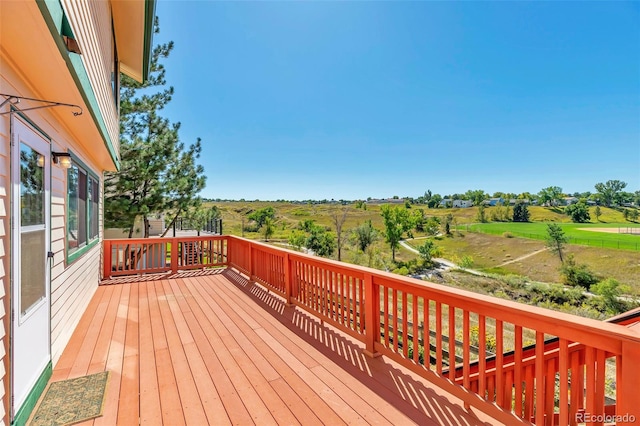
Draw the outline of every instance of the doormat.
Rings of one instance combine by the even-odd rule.
[[[47,426],[70,425],[97,417],[102,415],[105,395],[109,372],[102,372],[95,374],[51,383],[39,407],[30,424],[34,426]]]

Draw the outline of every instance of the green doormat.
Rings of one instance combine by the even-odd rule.
[[[104,399],[109,372],[102,372],[95,374],[51,383],[49,388],[30,424],[34,426],[45,426],[69,425],[97,417],[102,415]]]

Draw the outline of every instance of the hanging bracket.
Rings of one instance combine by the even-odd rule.
[[[72,104],[51,101],[39,99],[17,96],[18,95],[1,94],[0,92],[0,96],[4,97],[4,101],[0,105],[0,110],[5,104],[9,104],[15,109],[23,112],[28,111],[47,108],[54,107],[62,106],[74,108],[79,111],[72,111],[73,115],[76,116],[82,115],[83,110],[80,106]],[[22,101],[29,101],[42,103],[45,105],[40,105],[22,109],[17,108],[17,105]],[[14,112],[10,107],[10,110],[5,112],[0,112],[0,115],[10,114],[10,113]]]

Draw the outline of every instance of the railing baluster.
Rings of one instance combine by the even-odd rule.
[[[409,345],[408,334],[408,306],[407,293],[402,291],[402,349],[403,355],[406,359],[408,356],[408,349]]]
[[[435,311],[436,319],[436,370],[437,374],[442,375],[443,368],[442,353],[442,306],[440,301],[436,301],[436,313]]]
[[[430,332],[430,301],[427,297],[423,297],[423,333],[424,361],[424,365],[428,371],[431,369],[431,365]]]
[[[551,358],[546,361],[546,376],[545,380],[546,388],[544,392],[545,396],[545,413],[548,424],[553,424],[555,403],[554,405],[555,390],[556,386],[555,385],[556,372],[557,370],[555,365],[557,358]]]
[[[522,380],[523,382],[522,373],[522,353],[523,345],[522,326],[516,325],[514,329],[514,364],[515,406],[514,405],[515,412],[518,417],[522,417],[523,413],[522,412],[523,407],[522,400],[523,391]]]
[[[412,295],[412,318],[413,328],[412,332],[413,338],[412,337],[413,355],[413,361],[419,365],[419,348],[420,350],[418,327],[418,298],[416,295]]]
[[[392,305],[393,323],[392,321],[393,339],[393,344],[394,352],[398,352],[399,337],[398,326],[398,290],[394,289],[392,291],[392,301],[393,299]]]
[[[478,374],[478,392],[483,399],[486,399],[485,393],[486,387],[486,323],[484,315],[478,315],[478,335],[479,357],[478,363],[479,367]]]
[[[448,334],[449,334],[448,339],[449,355],[448,359],[449,365],[449,379],[453,381],[455,380],[456,353],[455,342],[456,341],[455,324],[456,317],[455,316],[455,306],[450,304],[448,307],[448,319],[449,323]]]
[[[595,390],[596,386],[596,378],[595,374],[596,368],[596,362],[595,349],[591,347],[587,347],[586,350],[585,360],[586,366],[586,413],[595,414],[596,412],[596,394]]]
[[[390,343],[389,334],[390,334],[389,327],[389,318],[390,314],[389,309],[389,289],[387,286],[383,286],[384,294],[384,307],[383,312],[384,318],[383,316],[384,326],[384,341],[385,347],[389,348],[389,341]]]
[[[364,332],[364,323],[363,316],[365,312],[365,308],[364,308],[363,304],[368,302],[364,294],[364,282],[358,278],[360,293],[360,297],[357,306],[358,306],[359,322],[359,332],[362,333]],[[379,306],[379,297],[378,299],[378,303],[372,299],[371,301],[375,306]],[[378,336],[379,334],[379,325],[378,327]],[[379,307],[376,311],[379,312]],[[377,291],[374,293],[377,294]]]
[[[595,408],[595,412],[596,416],[600,416],[604,414],[605,392],[605,379],[606,363],[605,354],[603,350],[599,349],[596,352],[596,371]],[[598,424],[604,424],[602,423],[595,423]]]
[[[580,356],[582,351],[575,350],[575,348],[570,354],[571,373],[570,382],[570,409],[569,416],[570,424],[576,424],[576,415],[583,404],[582,401],[584,397],[584,368],[580,361]]]
[[[559,360],[558,364],[560,381],[559,386],[560,395],[559,396],[559,422],[564,425],[569,423],[569,416],[568,407],[569,403],[568,394],[569,387],[568,380],[569,360],[568,347],[568,343],[566,339],[560,337],[559,342]]]
[[[534,400],[534,368],[530,363],[525,369],[525,378],[524,411],[524,419],[529,422],[533,421],[532,416],[533,416]],[[516,391],[516,397],[518,397],[518,393]]]
[[[469,377],[470,371],[470,330],[470,323],[469,312],[465,308],[463,311],[463,385],[466,389],[470,389],[470,381]]]
[[[503,390],[504,388],[503,361],[504,348],[503,347],[503,321],[496,319],[495,323],[496,333],[496,366],[495,370],[496,378],[496,402],[498,406],[505,408],[505,402],[503,398],[504,394]]]

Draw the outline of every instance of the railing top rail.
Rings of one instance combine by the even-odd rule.
[[[404,287],[405,291],[427,296],[429,298],[449,299],[454,306],[467,308],[473,312],[487,312],[493,317],[522,324],[530,322],[532,327],[539,331],[555,335],[574,336],[576,341],[584,340],[586,335],[598,336],[608,340],[629,341],[640,343],[640,333],[621,325],[578,316],[535,306],[531,306],[516,302],[443,285],[420,280],[362,266],[349,264],[302,253],[235,236],[228,236],[232,239],[248,242],[255,246],[262,247],[270,251],[277,250],[289,253],[290,258],[305,260],[311,263],[320,264],[342,270],[352,271],[354,275],[369,274],[373,276],[375,282],[376,278],[396,286]],[[613,348],[608,345],[607,349],[619,352],[619,348]]]
[[[120,244],[147,244],[170,243],[176,240],[181,241],[194,241],[213,240],[217,240],[226,239],[228,236],[218,235],[204,235],[200,236],[191,236],[169,237],[161,237],[139,238],[132,238],[104,239],[104,243],[105,242]]]

